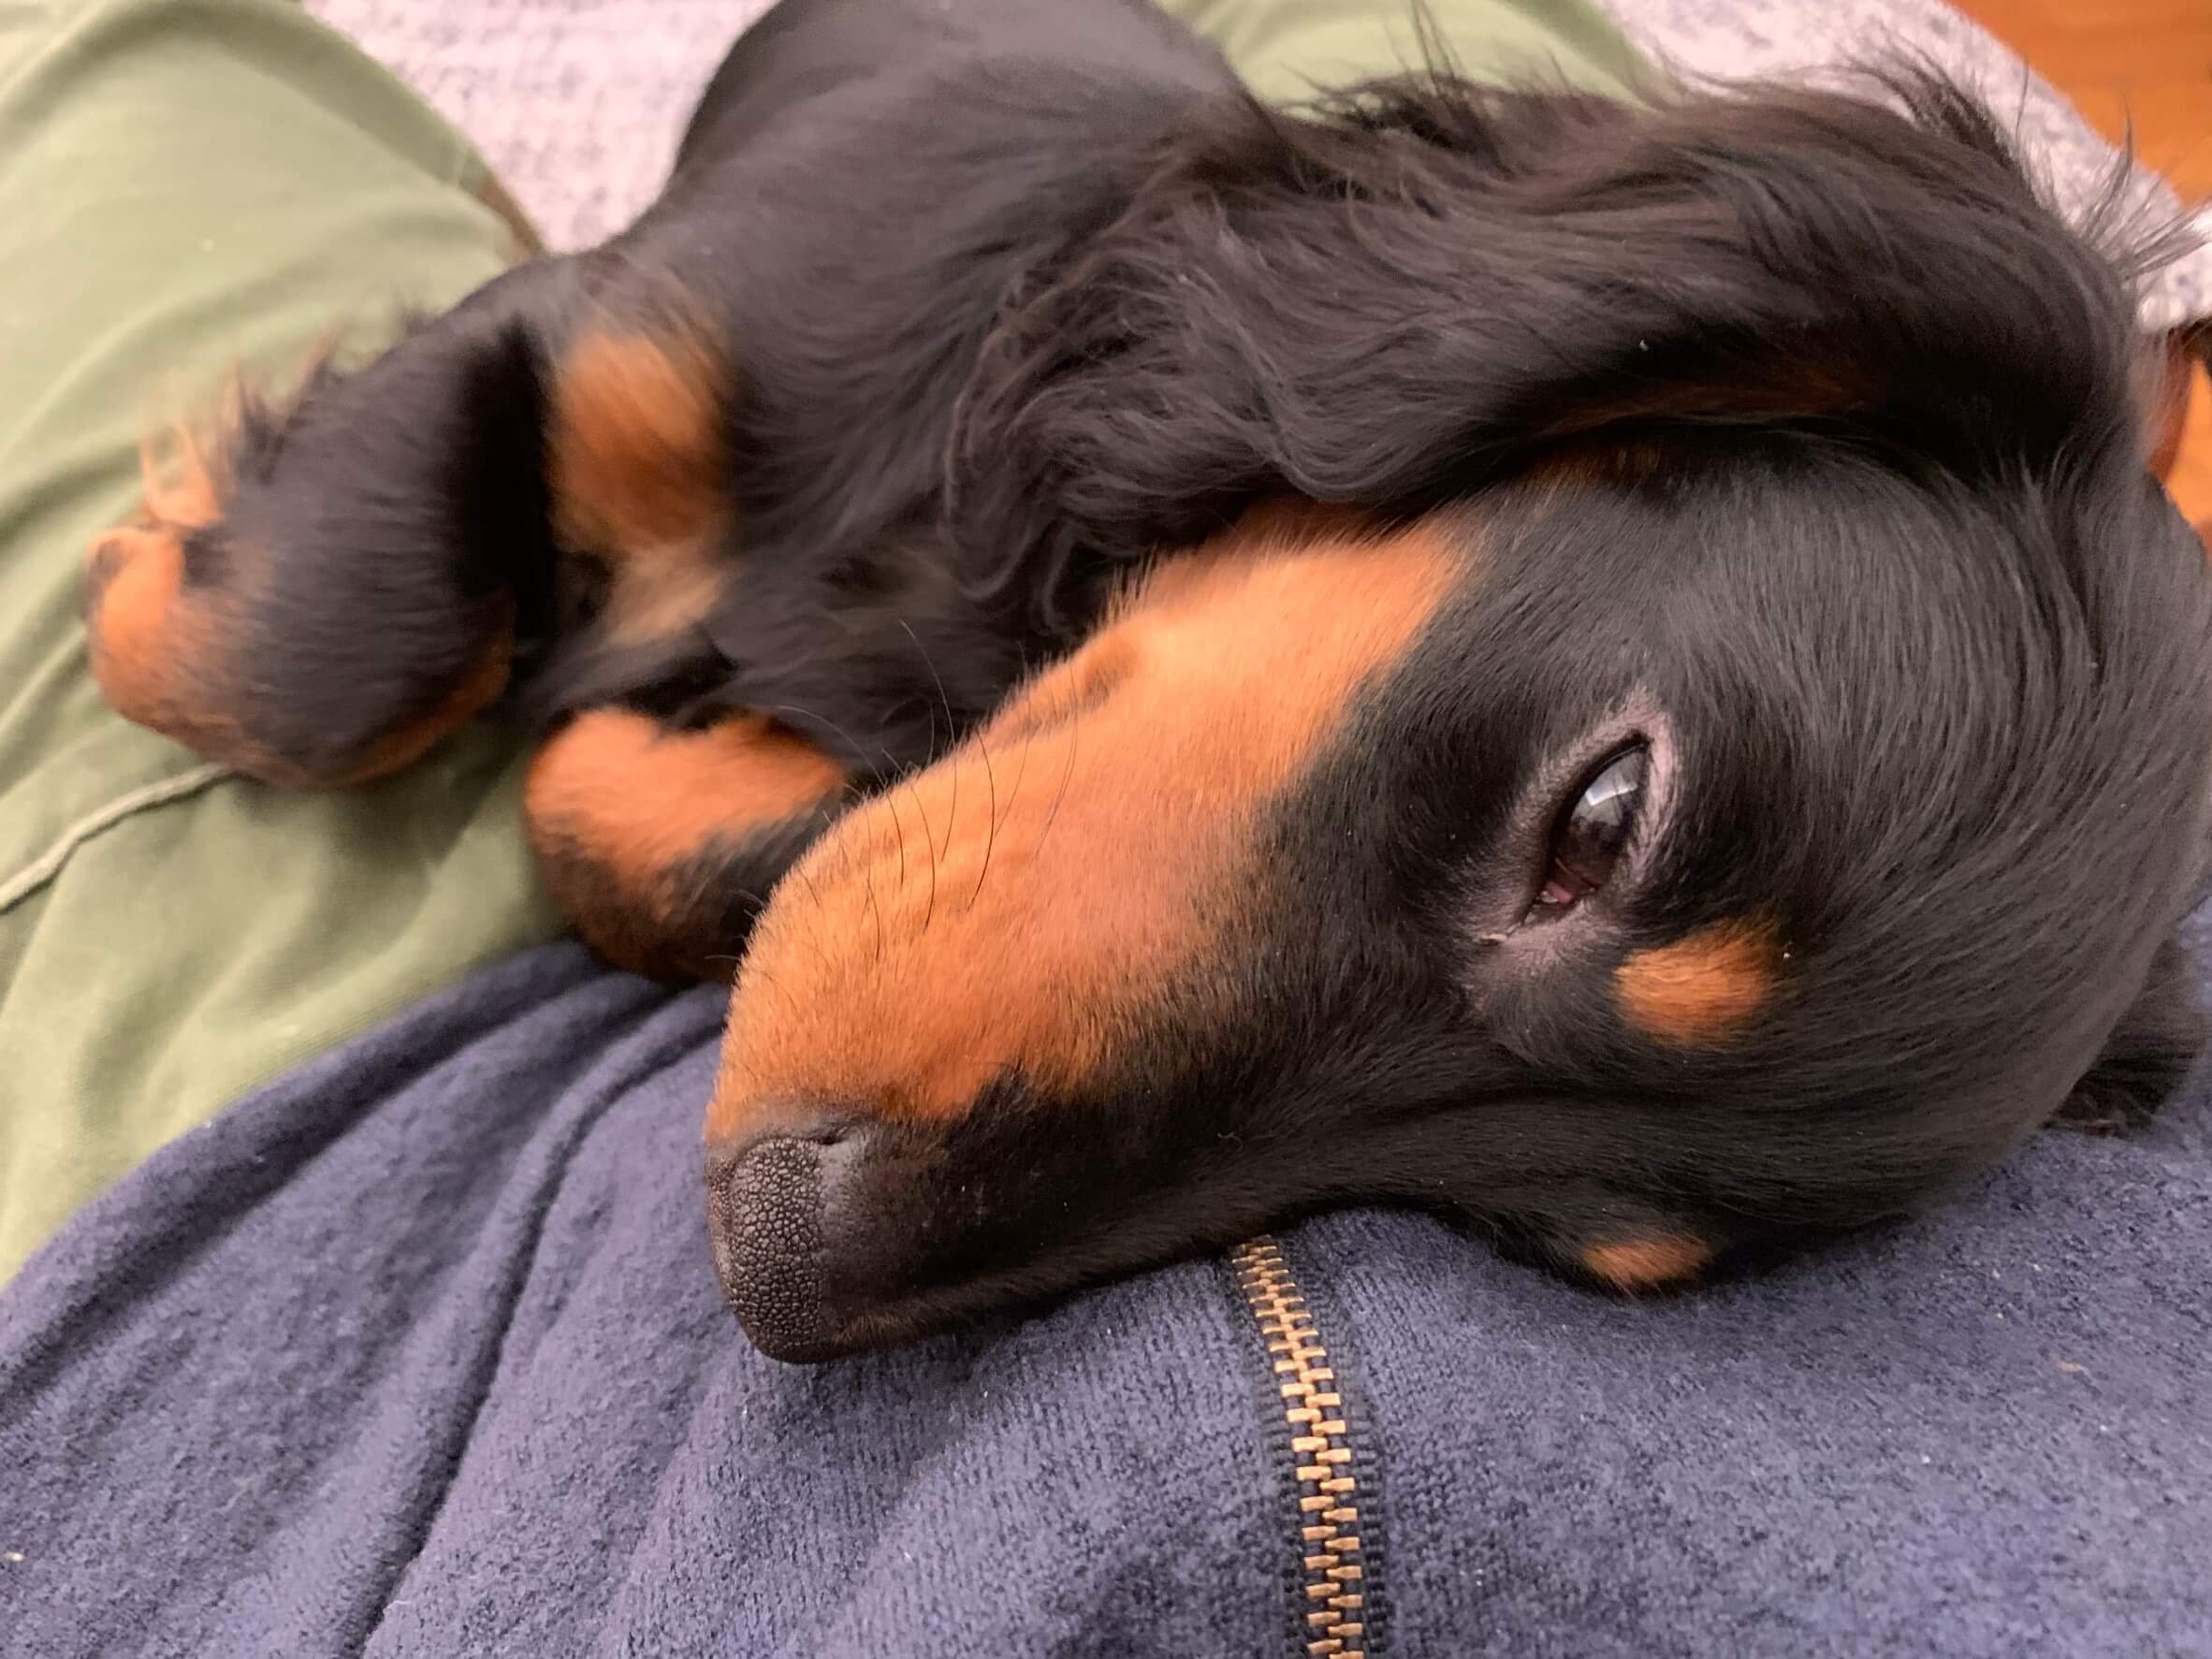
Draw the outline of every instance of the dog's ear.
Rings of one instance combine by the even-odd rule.
[[[1118,220],[1013,307],[984,355],[962,414],[952,477],[953,528],[990,582],[1041,588],[1205,534],[1253,499],[1285,493],[1387,512],[1418,511],[1522,465],[1545,444],[1633,424],[1822,424],[1966,474],[2052,466],[2082,447],[2132,444],[2137,336],[2126,258],[2109,257],[2044,204],[1988,116],[1970,95],[1933,77],[1897,79],[1886,100],[1797,89],[1687,96],[1637,109],[1597,98],[1495,92],[1434,76],[1367,89],[1319,119],[1224,106],[1180,134]]]
[[[94,673],[119,712],[272,783],[327,786],[361,781],[402,767],[501,691],[533,579],[548,566],[541,359],[549,272],[538,265],[502,277],[444,315],[416,325],[375,361],[347,371],[325,362],[281,401],[241,392],[215,430],[151,458],[143,515],[95,543],[87,616]]]
[[[2168,939],[2157,952],[2143,991],[2116,1026],[2099,1057],[2051,1119],[2052,1126],[2094,1133],[2125,1133],[2144,1126],[2189,1078],[2206,1044],[2207,1020],[2198,994],[2199,970],[2177,939]]]

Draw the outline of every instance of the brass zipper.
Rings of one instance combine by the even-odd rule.
[[[1361,1491],[1336,1375],[1306,1303],[1276,1241],[1263,1235],[1238,1246],[1229,1257],[1234,1276],[1259,1324],[1277,1383],[1286,1438],[1294,1471],[1301,1524],[1295,1548],[1300,1565],[1304,1654],[1316,1659],[1367,1659],[1364,1570],[1361,1555]]]

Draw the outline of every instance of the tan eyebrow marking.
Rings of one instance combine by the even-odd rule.
[[[1713,924],[1668,944],[1637,951],[1622,963],[1613,975],[1616,998],[1628,1023],[1648,1035],[1674,1044],[1694,1045],[1724,1041],[1744,1027],[1768,1001],[1780,981],[1780,953],[1771,929],[1762,924],[1740,920]]]

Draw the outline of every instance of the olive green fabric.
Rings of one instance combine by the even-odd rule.
[[[1425,60],[1414,0],[1159,0],[1164,8],[1218,44],[1240,76],[1264,99],[1294,104],[1323,89],[1422,66]],[[1563,85],[1629,98],[1653,72],[1607,13],[1590,0],[1425,0],[1431,34],[1445,49],[1449,66],[1474,80],[1499,84]]]
[[[483,729],[462,735],[407,778],[349,796],[290,795],[234,778],[108,712],[88,677],[79,617],[80,555],[96,530],[130,517],[138,499],[136,447],[152,422],[208,404],[228,371],[243,362],[283,377],[340,321],[385,329],[400,303],[442,307],[492,276],[519,253],[518,228],[460,140],[385,72],[284,0],[0,3],[0,1276],[81,1204],[150,1151],[244,1092],[484,962],[550,936],[556,923],[534,887],[519,829],[516,746]]]

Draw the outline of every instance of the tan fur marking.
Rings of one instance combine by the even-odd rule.
[[[1712,924],[1669,944],[1636,952],[1614,971],[1615,994],[1626,1019],[1648,1035],[1677,1044],[1704,1044],[1726,1041],[1755,1016],[1773,993],[1779,978],[1778,952],[1771,932],[1760,925],[1739,922]]]
[[[332,775],[309,774],[279,758],[250,735],[236,709],[238,673],[223,648],[226,624],[222,593],[195,598],[183,587],[183,530],[172,523],[142,523],[107,532],[94,542],[93,565],[109,567],[86,617],[88,659],[94,679],[115,712],[263,782],[283,787],[353,788],[402,770],[496,699],[507,683],[512,651],[511,630],[503,623],[493,630],[484,656],[438,707],[380,738],[354,766]],[[244,562],[240,548],[226,549],[234,562]]]
[[[585,332],[569,350],[557,375],[548,461],[557,537],[566,548],[604,559],[611,577],[605,624],[618,643],[656,638],[699,622],[720,595],[727,575],[721,557],[729,516],[727,456],[723,431],[730,388],[726,363],[699,329],[675,327],[659,332]]]
[[[190,660],[204,644],[196,629],[179,629],[182,554],[179,534],[166,527],[141,524],[108,532],[95,543],[92,558],[112,568],[94,603],[88,627],[88,646],[93,675],[110,705],[126,718],[162,731],[186,715],[179,704],[179,679],[191,677]]]
[[[560,824],[597,851],[612,869],[654,871],[683,860],[717,835],[802,812],[844,786],[844,770],[814,745],[756,715],[736,716],[701,731],[670,733],[646,714],[605,709],[580,716],[539,750],[527,779],[524,808],[534,823]]]
[[[136,521],[95,538],[87,567],[104,577],[86,612],[87,644],[92,675],[110,706],[124,717],[254,777],[282,770],[261,747],[250,740],[226,704],[229,676],[221,645],[221,618],[184,588],[186,537],[220,520],[228,486],[198,429],[180,421],[161,440],[148,439],[138,449],[142,499]],[[244,389],[235,381],[225,394],[214,429],[226,433],[241,415]]]
[[[587,881],[554,880],[555,896],[593,947],[621,965],[641,969],[657,955],[656,923],[665,922],[677,896],[668,886],[669,874],[718,837],[734,837],[808,811],[844,790],[843,768],[809,742],[757,715],[738,715],[703,731],[672,734],[646,715],[606,709],[581,715],[546,743],[532,761],[525,790],[525,811],[532,838],[550,876],[567,855],[583,854],[592,873]]]
[[[136,521],[95,538],[87,565],[105,575],[87,619],[94,677],[118,713],[185,741],[207,720],[211,628],[183,596],[184,537],[220,519],[222,489],[201,439],[190,426],[179,425],[168,436],[166,452],[151,439],[139,451],[143,500]]]
[[[851,814],[803,860],[764,915],[740,974],[708,1132],[728,1139],[790,1101],[835,1103],[911,1119],[953,1118],[1008,1068],[1064,1087],[1099,1072],[1118,1027],[1233,925],[1262,879],[1251,868],[1259,814],[1336,732],[1360,684],[1401,659],[1452,582],[1461,556],[1431,531],[1364,536],[1275,516],[1166,565],[1130,595],[1098,636],[1020,694],[980,736],[933,768]]]
[[[223,708],[225,677],[218,620],[185,594],[183,541],[221,517],[226,486],[198,429],[181,421],[161,439],[148,439],[138,449],[142,501],[134,522],[96,536],[88,551],[87,569],[99,579],[86,615],[88,657],[94,679],[117,713],[205,754],[255,775],[269,758],[246,738],[234,717]],[[216,429],[226,431],[239,417],[243,391],[234,383],[225,399]]]
[[[1619,1290],[1632,1292],[1653,1289],[1688,1281],[1703,1272],[1713,1260],[1714,1252],[1702,1242],[1685,1235],[1662,1235],[1588,1246],[1579,1256],[1584,1270]]]

